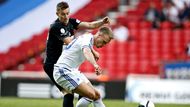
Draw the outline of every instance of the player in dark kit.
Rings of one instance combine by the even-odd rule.
[[[56,9],[56,13],[58,17],[58,19],[50,26],[49,33],[47,40],[46,47],[46,56],[44,62],[44,67],[43,65],[44,70],[52,81],[58,88],[60,91],[64,93],[64,89],[57,84],[53,78],[53,73],[54,65],[57,61],[62,52],[63,44],[67,45],[68,44],[71,42],[74,35],[74,31],[78,29],[79,28],[84,28],[91,29],[98,28],[105,24],[109,24],[110,22],[109,18],[107,17],[104,18],[100,20],[91,22],[81,22],[80,20],[76,19],[69,18],[69,5],[65,2],[60,2],[59,4],[58,2]],[[64,96],[63,107],[73,107],[73,102],[74,96],[71,94],[67,94],[65,95]],[[100,57],[99,56],[99,55],[95,50],[93,53],[96,58]]]

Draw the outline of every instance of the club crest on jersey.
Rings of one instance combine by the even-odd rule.
[[[71,33],[65,29],[63,28],[60,29],[61,34],[59,35],[64,36],[71,36]]]
[[[65,33],[65,29],[63,28],[61,28],[60,31],[63,35]]]
[[[76,22],[79,23],[80,23],[80,20],[77,19]]]

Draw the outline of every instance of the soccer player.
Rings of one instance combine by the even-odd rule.
[[[65,89],[66,92],[71,93],[77,93],[82,96],[87,97],[83,99],[81,98],[78,102],[81,104],[77,104],[77,107],[85,107],[89,106],[83,105],[83,103],[79,101],[86,99],[84,100],[92,101],[94,105],[94,107],[105,107],[105,106],[102,101],[99,93],[91,84],[89,80],[78,70],[79,66],[86,60],[90,62],[94,67],[96,74],[99,75],[101,74],[103,70],[101,68],[97,63],[95,59],[92,51],[93,49],[93,45],[98,48],[100,48],[104,46],[110,42],[113,38],[113,34],[111,29],[108,27],[101,27],[98,32],[94,35],[90,34],[92,33],[87,33],[74,39],[72,42],[67,45],[59,58],[57,62],[54,66],[54,69],[53,76],[58,85]]]
[[[58,19],[50,26],[49,33],[47,40],[46,47],[46,57],[44,61],[44,67],[43,65],[44,70],[52,81],[58,88],[59,90],[63,92],[61,87],[58,85],[57,84],[53,78],[53,67],[54,65],[57,61],[60,55],[61,55],[62,49],[63,44],[67,44],[71,42],[72,38],[73,37],[70,37],[74,35],[74,31],[78,29],[79,28],[88,28],[92,29],[101,27],[102,25],[107,24],[109,23],[109,19],[110,18],[106,17],[100,20],[91,22],[82,22],[76,19],[70,18],[69,17],[69,6],[67,2],[63,2],[63,1],[59,3],[58,2],[56,9],[56,13],[58,17]],[[72,94],[67,94],[65,95],[64,96],[63,107],[73,107],[73,98],[74,98]],[[95,56],[98,57],[98,56],[97,52],[94,51]]]

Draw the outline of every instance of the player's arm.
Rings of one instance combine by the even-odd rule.
[[[96,61],[98,61],[100,56],[99,52],[98,52],[92,48],[92,50],[91,50],[93,54]]]
[[[78,28],[84,28],[93,29],[98,28],[105,24],[109,24],[110,22],[110,21],[109,17],[105,17],[102,19],[97,21],[89,22],[81,22],[78,26]]]
[[[100,75],[102,72],[102,70],[97,63],[91,50],[89,47],[84,47],[83,49],[83,53],[85,57],[94,67],[97,75]]]

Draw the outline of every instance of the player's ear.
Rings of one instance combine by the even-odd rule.
[[[58,16],[58,12],[56,12],[57,17]]]

